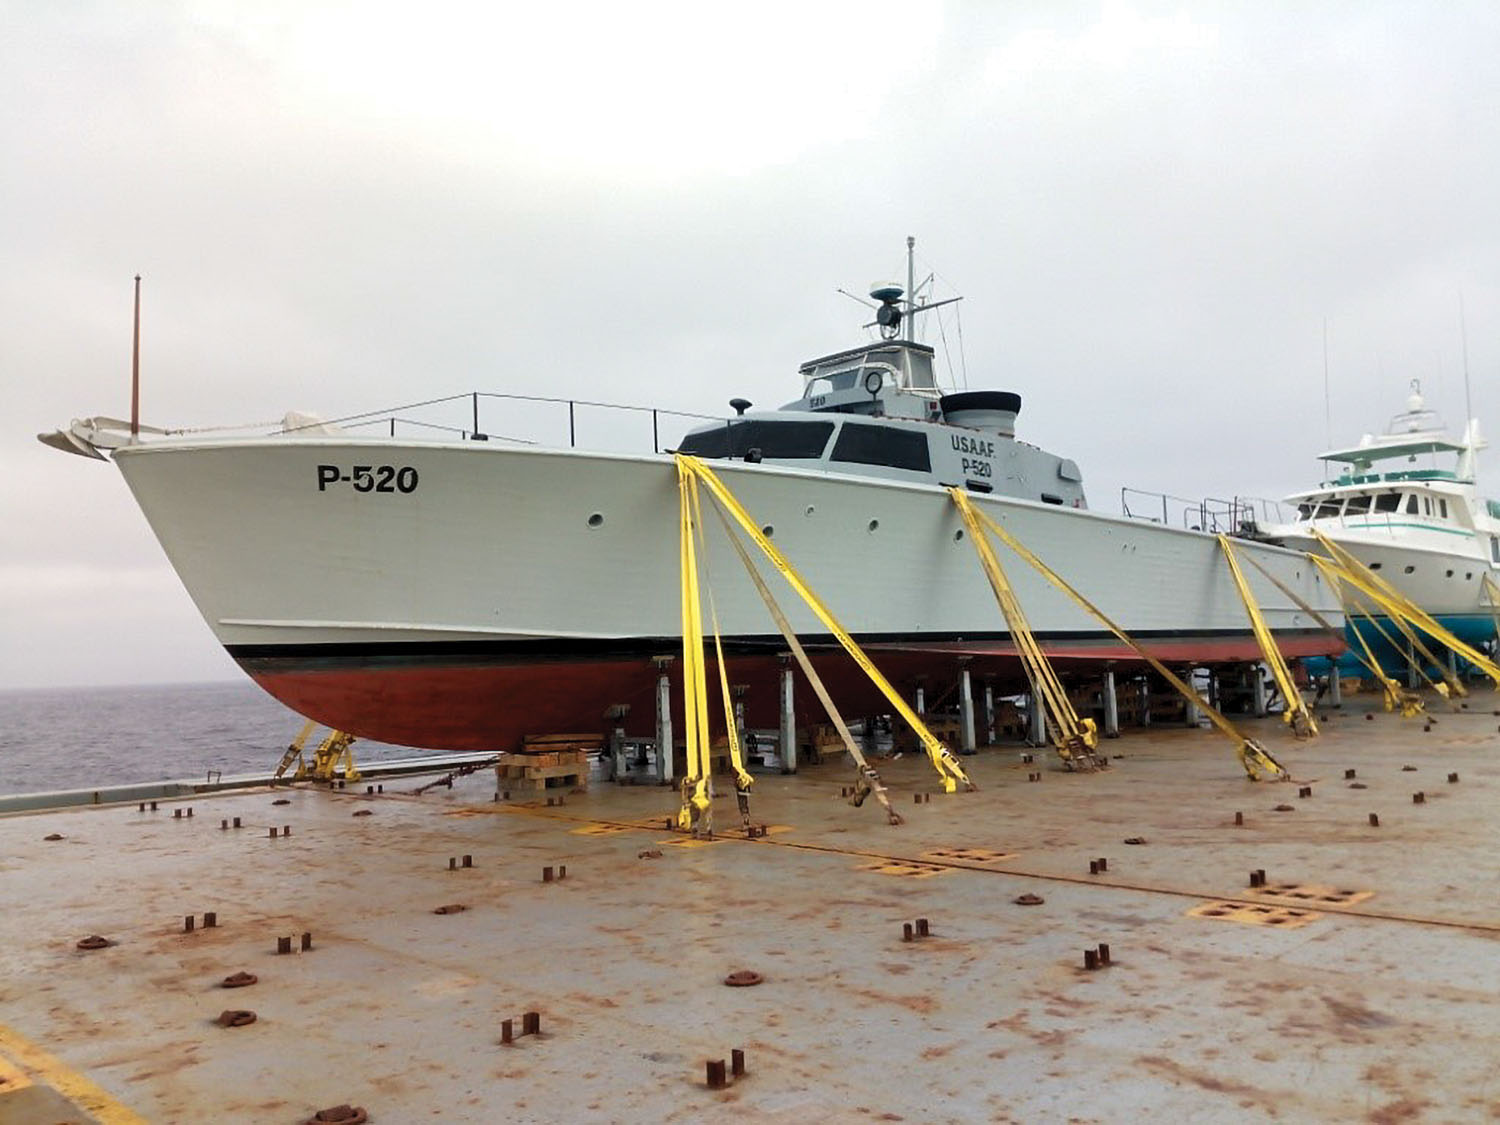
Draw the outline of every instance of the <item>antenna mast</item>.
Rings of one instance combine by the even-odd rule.
[[[908,339],[916,341],[915,323],[914,314],[916,310],[916,295],[914,291],[914,250],[915,240],[914,236],[908,236],[906,241],[908,252],[907,288],[908,322],[910,326],[908,333]]]
[[[134,279],[134,316],[132,362],[131,417],[131,435],[133,439],[138,438],[140,427],[140,389],[139,382],[141,277],[137,274]]]

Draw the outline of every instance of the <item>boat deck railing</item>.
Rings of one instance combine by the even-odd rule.
[[[1208,498],[1192,499],[1159,492],[1121,487],[1121,511],[1127,517],[1190,530],[1239,535],[1262,525],[1288,522],[1284,507],[1277,501],[1254,497]]]
[[[582,440],[588,448],[643,449],[649,437],[652,453],[663,451],[662,421],[666,419],[693,422],[726,420],[721,416],[643,406],[554,397],[473,391],[328,419],[309,420],[306,424],[281,428],[276,432],[288,434],[312,431],[331,424],[346,430],[369,428],[387,433],[390,437],[420,435],[449,440],[499,441],[513,444],[558,446],[565,425],[568,448],[579,448]],[[504,418],[500,418],[495,403],[504,403]]]

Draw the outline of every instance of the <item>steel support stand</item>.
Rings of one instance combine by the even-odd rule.
[[[964,663],[960,672],[960,725],[961,753],[972,754],[976,752],[976,741],[974,715],[974,704],[971,674],[968,666]]]
[[[985,681],[983,694],[986,738],[986,745],[993,745],[997,742],[995,720],[995,706],[994,687],[992,681]]]
[[[1113,670],[1106,670],[1103,676],[1102,691],[1103,713],[1103,736],[1109,738],[1118,738],[1120,734],[1118,705],[1115,674]]]
[[[1330,657],[1330,663],[1328,697],[1331,706],[1338,707],[1342,706],[1341,687],[1341,678],[1336,661]]]
[[[1199,724],[1201,713],[1199,708],[1195,702],[1185,699],[1184,720],[1186,726],[1196,728]],[[1193,669],[1189,668],[1183,671],[1182,678],[1188,685],[1193,686]]]
[[[1040,747],[1046,743],[1047,737],[1046,721],[1044,711],[1039,693],[1033,690],[1029,697],[1029,741],[1031,745]]]
[[[795,773],[797,769],[796,717],[794,703],[794,672],[784,655],[781,674],[780,693],[780,754],[783,773]]]
[[[657,764],[661,782],[670,786],[674,779],[674,737],[672,723],[670,680],[666,670],[671,660],[657,660],[657,666],[660,672],[657,684],[656,701],[657,712],[656,717]]]
[[[914,709],[919,716],[925,716],[925,686],[919,682],[915,692]]]
[[[1255,717],[1262,718],[1267,715],[1267,695],[1264,677],[1259,664],[1251,664],[1248,669],[1251,680],[1252,694],[1252,712]]]

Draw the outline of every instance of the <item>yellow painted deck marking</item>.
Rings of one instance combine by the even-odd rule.
[[[1374,896],[1375,892],[1347,890],[1318,884],[1275,884],[1248,889],[1248,894],[1258,898],[1277,899],[1296,904],[1348,906],[1362,902]]]
[[[858,865],[857,870],[868,871],[896,876],[914,878],[924,878],[951,872],[953,868],[936,865],[911,862],[878,862],[878,863]]]
[[[571,834],[600,836],[617,834],[636,830],[631,826],[615,824],[591,824],[571,830]]]
[[[9,1061],[4,1056],[0,1056],[0,1096],[31,1086],[32,1082],[24,1070]]]
[[[942,848],[928,850],[921,853],[922,859],[980,864],[995,863],[1016,858],[1018,853],[1005,853],[982,848]]]
[[[1320,919],[1324,916],[1316,912],[1268,904],[1264,905],[1232,902],[1209,902],[1193,907],[1186,912],[1187,916],[1257,925],[1264,925],[1280,929],[1294,929]]]
[[[88,1079],[7,1026],[0,1024],[0,1054],[30,1075],[32,1079],[46,1084],[90,1114],[102,1125],[149,1125],[147,1119],[130,1110]]]

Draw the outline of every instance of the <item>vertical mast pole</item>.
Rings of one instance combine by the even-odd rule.
[[[908,316],[908,326],[907,339],[915,341],[916,339],[914,314],[916,310],[916,295],[914,291],[914,250],[915,240],[913,236],[908,236],[906,241],[908,252],[907,290]]]
[[[133,439],[138,437],[139,433],[140,388],[139,383],[140,332],[140,307],[141,277],[137,274],[134,279],[134,312],[132,364],[131,415],[131,435]]]

